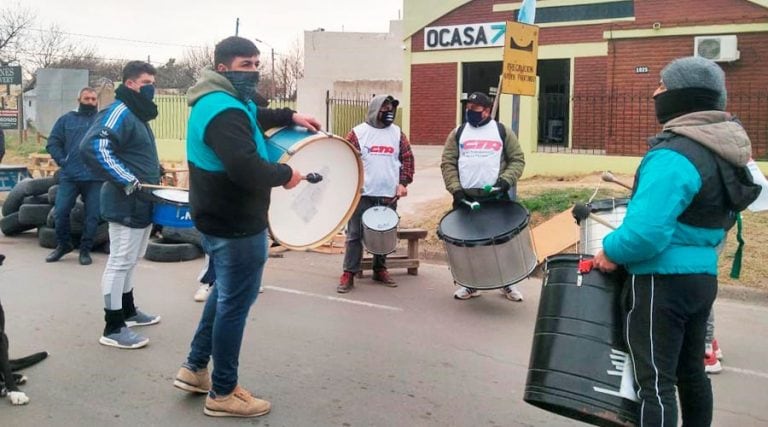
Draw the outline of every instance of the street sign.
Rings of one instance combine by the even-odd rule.
[[[506,30],[504,48],[504,56],[502,74],[502,93],[534,96],[536,92],[536,78],[538,54],[538,42],[539,28],[534,25],[523,24],[518,22],[509,21],[506,25]]]
[[[21,85],[22,83],[21,66],[0,66],[0,85]]]

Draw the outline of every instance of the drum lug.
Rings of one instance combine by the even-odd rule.
[[[583,277],[584,276],[580,273],[577,274],[577,279],[576,283],[577,287],[581,287],[582,285]]]

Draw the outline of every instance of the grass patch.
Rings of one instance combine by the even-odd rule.
[[[8,164],[25,164],[30,154],[47,153],[45,146],[47,142],[45,139],[36,137],[38,135],[30,132],[25,142],[20,140],[18,131],[13,131],[5,130],[6,154],[3,163]]]

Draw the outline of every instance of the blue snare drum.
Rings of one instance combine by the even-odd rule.
[[[271,129],[266,132],[268,157],[270,161],[287,164],[304,175],[312,172],[319,173],[323,178],[321,182],[313,184],[303,181],[296,187],[290,190],[279,187],[273,188],[268,218],[271,233],[275,240],[285,247],[296,250],[312,249],[321,245],[333,238],[344,226],[352,215],[359,201],[363,183],[363,169],[360,155],[350,143],[340,137],[322,132],[312,133],[301,127]]]
[[[192,228],[194,225],[189,210],[189,193],[185,191],[173,189],[158,189],[151,192],[159,200],[155,204],[153,210],[153,223],[159,225],[181,228]]]

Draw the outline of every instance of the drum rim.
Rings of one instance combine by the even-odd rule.
[[[169,205],[181,207],[190,207],[190,201],[185,202],[181,202],[167,199],[155,193],[161,191],[172,191],[185,192],[189,197],[189,190],[183,190],[168,188],[159,188],[151,191],[152,197],[154,197],[155,201],[154,203],[160,205]]]
[[[605,199],[595,200],[587,204],[591,212],[608,211],[612,210],[616,207],[627,207],[630,199],[628,198],[611,198]]]
[[[504,233],[489,238],[469,240],[457,239],[444,234],[442,231],[442,222],[446,217],[456,210],[455,208],[443,215],[438,223],[437,234],[438,238],[443,241],[450,244],[461,247],[467,247],[488,246],[506,243],[522,233],[529,225],[530,221],[530,211],[517,201],[509,201],[520,206],[526,214],[523,222],[515,228]],[[465,209],[461,207],[457,209]]]
[[[397,229],[399,225],[400,221],[400,217],[396,210],[388,206],[380,205],[375,205],[377,206],[372,206],[368,208],[362,213],[361,218],[361,223],[364,229],[370,230],[374,232],[381,233],[385,233],[390,232]],[[375,208],[384,208],[389,210],[393,212],[397,218],[397,222],[394,226],[384,230],[380,230],[372,228],[366,225],[365,220],[364,222],[365,215],[368,211]]]
[[[322,139],[329,138],[339,140],[348,146],[355,155],[355,159],[358,166],[358,188],[356,192],[350,208],[336,227],[316,242],[304,245],[297,245],[289,244],[280,239],[275,233],[270,221],[268,221],[268,227],[270,234],[274,240],[282,246],[291,250],[303,251],[313,249],[321,246],[329,241],[343,229],[350,219],[356,210],[362,195],[363,184],[363,167],[361,157],[359,151],[347,140],[335,134],[316,132],[314,134],[308,131],[308,136],[300,141],[291,152],[287,151],[279,158],[277,162],[283,164],[287,162],[293,154],[308,145]],[[284,129],[293,129],[290,127],[280,127],[276,128],[272,128],[264,132],[265,137],[270,137]]]

